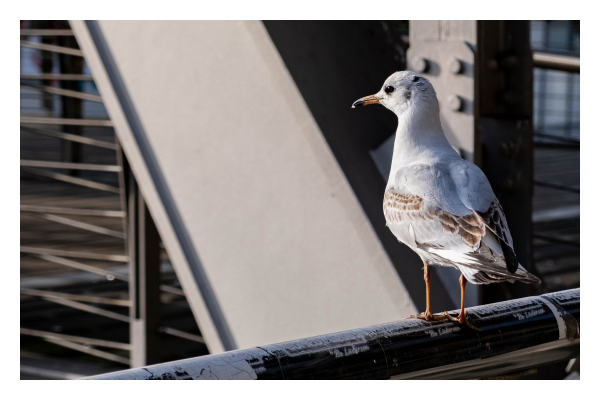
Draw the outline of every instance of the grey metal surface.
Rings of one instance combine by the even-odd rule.
[[[413,312],[414,306],[334,157],[260,22],[135,22],[97,21],[114,62],[107,62],[88,25],[71,24],[90,60],[107,108],[117,125],[116,129],[191,304],[197,304],[197,318],[208,346],[221,350],[212,312],[201,292],[196,268],[199,264],[236,344],[244,347],[391,320]],[[192,53],[187,46],[165,46],[150,42],[130,48],[133,42],[122,37],[150,37],[154,31],[180,36],[183,31],[197,44]],[[254,89],[233,91],[243,96],[230,97],[220,84],[232,85],[231,76],[237,76]],[[231,46],[221,45],[232,40],[245,50],[246,63],[232,63],[225,61],[238,55]],[[219,101],[208,101],[195,93],[223,94],[228,113]],[[203,62],[213,71],[198,75],[185,66]],[[163,190],[172,197],[173,203],[165,202]],[[109,68],[119,70],[119,83]],[[181,239],[179,227],[190,235]],[[167,208],[173,205],[181,220]],[[141,56],[149,61],[142,64],[136,61]],[[148,80],[157,85],[137,85]],[[259,103],[253,93],[262,93]],[[195,254],[186,253],[188,244]],[[186,119],[174,117],[185,113]]]
[[[227,322],[224,317],[220,306],[216,299],[212,288],[196,250],[191,242],[188,231],[176,206],[172,195],[167,186],[165,178],[132,101],[101,29],[97,21],[86,21],[86,26],[111,82],[112,86],[132,132],[166,211],[188,263],[204,301],[210,313],[213,323],[219,334],[222,346],[227,350],[234,349],[236,345]]]
[[[474,126],[475,110],[475,58],[474,49],[477,45],[476,28],[477,21],[414,21],[410,20],[410,45],[407,56],[408,64],[408,69],[419,72],[429,79],[436,91],[440,106],[440,117],[443,129],[450,143],[459,150],[462,157],[472,162],[479,162],[479,150]]]
[[[392,265],[416,309],[425,309],[425,286],[423,282],[422,261],[411,249],[399,242],[387,227],[382,211],[382,199],[390,168],[393,139],[388,139],[397,129],[397,117],[383,107],[372,107],[360,112],[350,112],[349,105],[359,97],[376,92],[392,72],[406,69],[406,50],[404,44],[405,35],[398,35],[399,31],[408,30],[408,21],[263,21],[264,25],[303,98],[350,186]],[[432,272],[432,293],[431,304],[434,310],[447,307],[451,300],[435,268]],[[389,164],[381,161],[373,149],[382,147],[382,142],[389,143]],[[338,223],[331,220],[330,225]],[[402,297],[394,295],[392,299]],[[325,253],[331,250],[320,250]]]
[[[407,320],[303,339],[214,355],[188,359],[97,376],[88,379],[119,380],[191,379],[444,379],[473,379],[491,377],[526,370],[530,368],[579,356],[580,330],[580,288],[566,291],[475,307],[468,309],[471,322],[482,330],[477,332],[465,326],[446,321],[428,322],[421,320]]]

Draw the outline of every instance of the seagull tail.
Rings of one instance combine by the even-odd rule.
[[[541,284],[541,280],[536,276],[527,271],[526,269],[519,264],[518,269],[515,275],[514,274],[515,279],[521,282],[527,283],[530,284]]]

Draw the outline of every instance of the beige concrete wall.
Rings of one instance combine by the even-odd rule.
[[[378,240],[265,30],[260,22],[203,22],[101,21],[101,28],[181,214],[238,346],[243,348],[369,325],[397,319],[416,311],[404,287]],[[164,211],[154,197],[150,207],[174,263],[183,263],[172,231],[164,217]],[[203,331],[212,329],[206,311],[194,312]],[[140,179],[143,194],[156,197],[149,179]],[[143,178],[147,172],[136,158],[133,172]],[[125,152],[135,155],[134,142],[124,137]],[[111,92],[104,81],[99,83],[101,94]]]

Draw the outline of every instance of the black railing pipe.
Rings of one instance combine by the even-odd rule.
[[[468,313],[472,324],[482,330],[476,331],[450,321],[430,322],[419,320],[405,320],[298,340],[171,362],[95,376],[87,379],[134,379],[138,380],[169,379],[382,379],[433,378],[438,379],[495,377],[532,369],[540,365],[571,359],[579,356],[580,289],[574,289],[559,292],[470,308]]]

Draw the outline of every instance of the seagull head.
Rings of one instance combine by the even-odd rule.
[[[392,111],[399,116],[414,105],[421,107],[428,108],[429,103],[434,102],[437,106],[437,99],[435,91],[430,82],[422,76],[412,71],[399,71],[388,77],[384,83],[380,91],[373,95],[364,97],[359,99],[352,104],[352,108],[372,104],[381,104]]]

